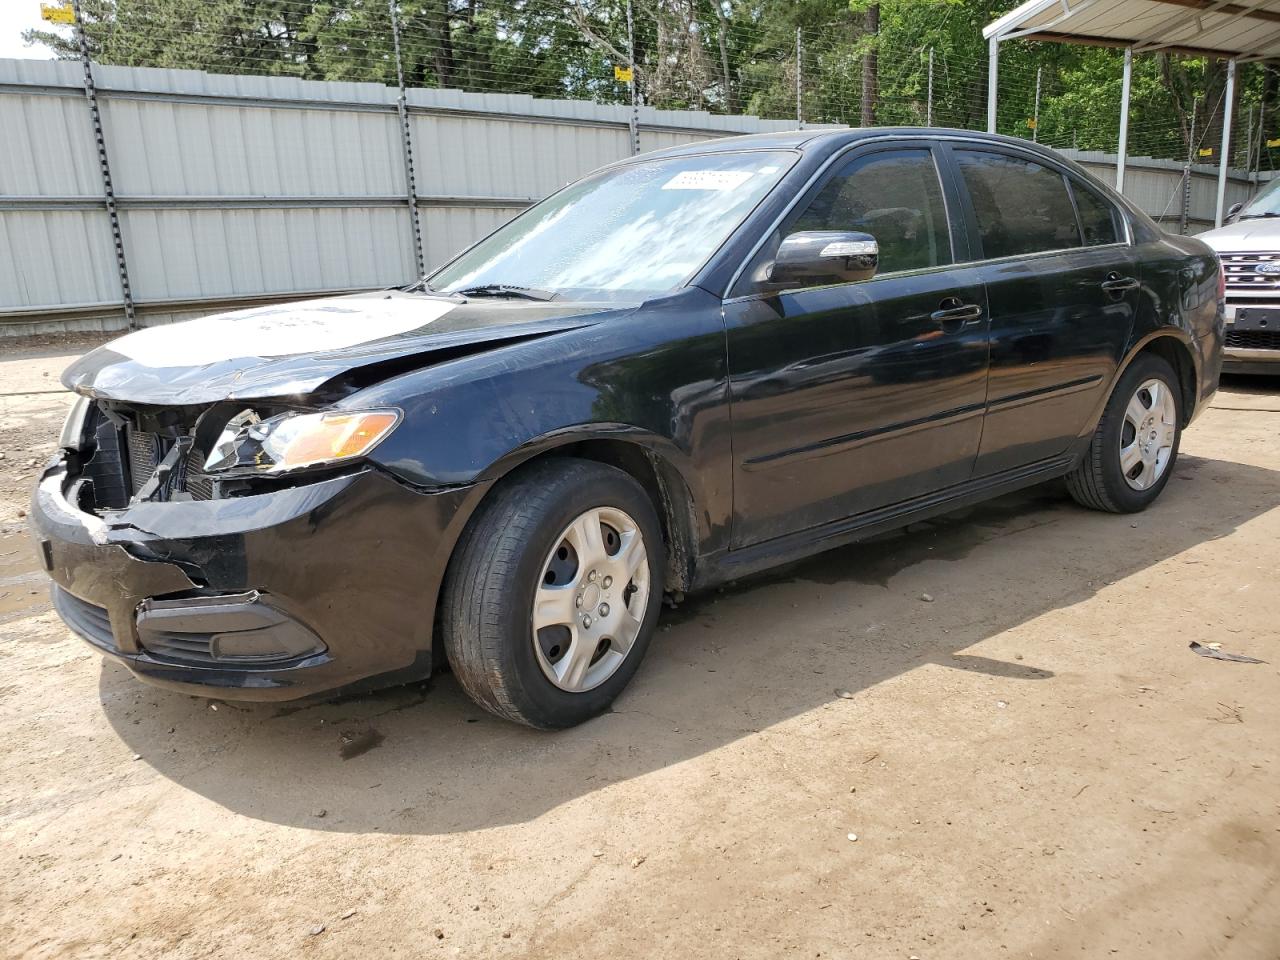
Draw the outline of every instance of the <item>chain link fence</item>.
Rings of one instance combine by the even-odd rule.
[[[97,63],[457,89],[737,114],[814,123],[946,126],[977,130],[986,126],[987,60],[981,29],[989,15],[964,4],[920,4],[917,11],[880,18],[878,5],[815,20],[829,6],[759,0],[206,0],[76,0],[89,54]],[[1225,61],[1154,53],[1134,59],[1128,154],[1178,161],[1218,163],[1223,111],[1232,110],[1235,130],[1227,161],[1241,171],[1273,171],[1280,162],[1276,67],[1262,63],[1241,64],[1234,103],[1225,104]],[[1066,149],[1115,152],[1118,145],[1122,50],[1016,41],[1005,45],[1000,64],[998,131]],[[54,25],[34,36],[67,59],[80,55],[75,25]]]
[[[28,36],[61,58],[82,63],[110,227],[127,321],[132,326],[134,307],[126,251],[145,265],[135,272],[153,282],[157,272],[140,251],[144,208],[189,207],[196,199],[137,194],[151,181],[127,176],[118,214],[109,154],[117,152],[131,173],[147,151],[129,149],[117,138],[149,130],[177,155],[207,120],[164,127],[158,109],[143,123],[126,110],[154,76],[158,96],[180,103],[183,89],[210,86],[196,76],[132,71],[104,131],[94,91],[98,67],[204,70],[213,86],[245,98],[269,81],[272,104],[289,95],[317,109],[312,97],[396,105],[394,138],[369,149],[399,155],[394,196],[360,198],[360,205],[384,204],[403,222],[405,271],[416,276],[438,259],[442,242],[463,243],[550,189],[548,182],[625,153],[722,133],[831,124],[987,129],[989,71],[982,28],[991,15],[966,2],[851,10],[842,0],[647,0],[129,0],[76,0],[55,10],[54,23]],[[1280,118],[1276,117],[1278,74],[1268,63],[1239,64],[1232,100],[1228,104],[1225,61],[1154,53],[1133,57],[1127,148],[1131,174],[1124,191],[1169,229],[1194,232],[1212,224],[1213,183],[1222,153],[1223,118],[1232,117],[1230,201],[1242,199],[1271,177],[1280,158]],[[1014,41],[1001,45],[995,130],[1065,150],[1106,180],[1116,168],[1124,52],[1119,49]],[[492,181],[520,187],[455,197],[441,179],[449,149],[469,155],[471,170],[499,155],[503,128],[492,119],[523,110],[544,117],[510,142],[524,144],[528,177],[513,169]],[[350,207],[351,197],[293,197],[284,192],[255,200],[265,207]],[[16,218],[68,202],[66,198],[16,196],[0,202]],[[589,143],[547,126],[550,117],[585,112],[576,122],[599,129]],[[307,166],[311,149],[273,133],[270,155]],[[144,308],[203,292],[144,290]],[[441,125],[464,123],[470,109],[490,119],[473,128]],[[332,122],[334,138],[350,119],[341,107]],[[518,95],[465,104],[468,94]],[[332,89],[305,88],[293,80],[328,81]],[[221,197],[218,204],[249,204],[250,197]],[[365,147],[334,141],[336,153]],[[526,134],[537,129],[547,157]],[[452,119],[427,119],[442,108]],[[153,243],[160,253],[176,243]],[[378,125],[379,143],[391,131]]]

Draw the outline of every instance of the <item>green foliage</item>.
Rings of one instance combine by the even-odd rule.
[[[986,121],[987,51],[981,28],[1013,7],[1014,0],[633,0],[635,80],[639,100],[656,106],[795,117],[798,85],[804,121],[859,124],[864,102],[878,125],[921,124],[931,112],[934,125],[980,129]],[[88,39],[97,62],[395,84],[397,72],[387,0],[82,0]],[[396,0],[406,83],[621,103],[630,100],[630,88],[613,74],[631,62],[625,0]],[[1040,77],[1038,139],[1059,146],[1114,151],[1117,142],[1122,54],[1118,50],[1062,44],[1015,42],[1001,46],[999,131],[1029,137]],[[1185,158],[1194,121],[1197,143],[1215,147],[1222,107],[1225,72],[1222,62],[1160,54],[1135,57],[1129,153]],[[1238,117],[1256,115],[1256,103],[1274,97],[1275,75],[1252,63],[1241,68]],[[68,27],[27,32],[65,58],[79,55]]]

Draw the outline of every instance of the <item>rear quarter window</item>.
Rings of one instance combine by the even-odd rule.
[[[1091,246],[1109,244],[1118,242],[1120,235],[1117,212],[1112,205],[1092,190],[1082,184],[1073,181],[1072,186],[1085,246]]]

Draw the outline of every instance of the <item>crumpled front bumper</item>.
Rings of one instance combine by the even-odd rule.
[[[30,520],[40,556],[55,585],[55,607],[73,630],[142,679],[184,692],[227,699],[288,700],[407,681],[430,675],[434,608],[448,559],[467,516],[484,492],[481,485],[420,492],[372,468],[256,495],[218,500],[137,504],[98,516],[80,511],[66,499],[67,466],[60,458],[43,472],[33,498]]]

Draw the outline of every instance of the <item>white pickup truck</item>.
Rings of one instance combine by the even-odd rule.
[[[1248,203],[1235,205],[1228,214],[1228,223],[1222,227],[1200,234],[1199,238],[1216,251],[1224,268],[1226,284],[1226,326],[1224,372],[1280,374],[1280,178],[1270,183]]]

